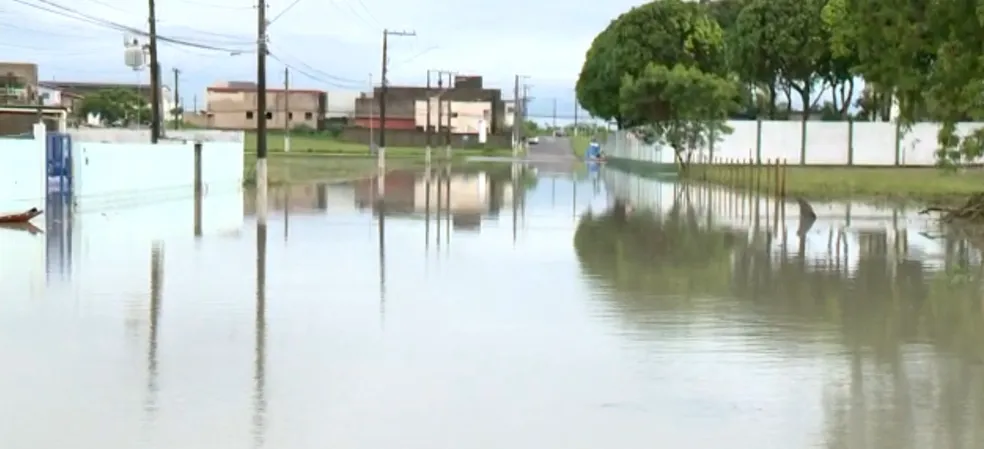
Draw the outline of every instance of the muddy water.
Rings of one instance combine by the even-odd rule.
[[[267,226],[257,226],[251,195],[207,198],[197,205],[189,198],[146,206],[64,213],[50,206],[43,234],[0,228],[0,444],[6,448],[207,448],[220,447],[587,448],[716,447],[739,448],[978,448],[984,440],[984,315],[981,308],[980,253],[976,246],[908,212],[857,204],[816,204],[819,219],[807,228],[798,222],[793,204],[784,209],[767,200],[607,173],[585,177],[557,175],[516,183],[493,172],[431,177],[410,173],[387,176],[382,194],[375,183],[299,186],[270,192],[271,212]]]

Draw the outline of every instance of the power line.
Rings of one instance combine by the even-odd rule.
[[[273,18],[268,21],[268,26],[274,23],[281,17],[288,12],[302,0],[295,0]]]
[[[305,64],[300,67],[289,63],[280,58],[276,53],[271,52],[267,54],[275,60],[294,71],[314,81],[326,84],[335,87],[345,89],[360,89],[365,84],[332,76],[316,70]],[[319,77],[319,74],[324,75]],[[306,68],[311,70],[304,70]]]
[[[334,83],[339,84],[352,84],[361,86],[364,82],[361,80],[357,80],[336,76],[313,67],[302,60],[302,59],[293,57],[289,54],[280,50],[275,50],[270,53],[278,53],[281,57],[287,57],[295,61],[295,65],[303,67],[310,73],[314,73],[323,78],[329,80],[333,80]],[[286,64],[286,62],[281,59],[277,59],[277,60]],[[316,76],[311,78],[318,78]]]
[[[47,0],[36,0],[44,5],[41,5],[29,2],[25,0],[13,0],[14,2],[39,10],[51,13],[59,16],[84,22],[110,29],[126,32],[145,37],[150,37],[150,33],[141,29],[128,26],[115,22],[98,18],[58,4]],[[185,40],[160,35],[156,35],[158,40],[176,45],[207,50],[239,54],[249,52],[248,50],[232,48],[226,48],[193,42]]]

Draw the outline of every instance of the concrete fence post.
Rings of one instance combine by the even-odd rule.
[[[849,118],[847,123],[848,125],[847,150],[847,166],[854,166],[854,148],[853,144],[854,136],[854,120]]]
[[[901,166],[900,156],[901,158],[901,138],[902,140],[901,123],[896,119],[895,134],[895,141],[894,150],[895,154],[894,163],[895,166]]]
[[[806,151],[807,149],[807,121],[805,115],[801,121],[801,139],[800,158],[799,165],[806,165],[807,159]]]
[[[762,163],[762,129],[763,123],[761,117],[757,116],[756,121],[756,163],[760,166]]]

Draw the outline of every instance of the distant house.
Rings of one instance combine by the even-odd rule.
[[[477,76],[457,77],[457,83],[454,89],[440,89],[435,86],[430,88],[417,86],[389,86],[387,90],[387,116],[386,129],[427,130],[428,123],[433,130],[447,129],[450,121],[450,131],[455,134],[477,134],[482,127],[490,134],[499,132],[511,124],[512,110],[508,108],[499,89],[485,89],[482,85],[482,78]],[[364,94],[355,101],[356,126],[378,128],[380,124],[379,119],[379,100],[382,88],[376,87],[373,92]],[[430,112],[428,120],[428,102],[430,102]]]
[[[259,112],[257,106],[258,94],[256,84],[251,82],[225,82],[208,87],[206,93],[205,126],[212,128],[246,130],[256,129]],[[272,129],[284,129],[289,121],[291,127],[307,126],[313,129],[320,129],[326,116],[327,102],[327,92],[319,90],[293,89],[286,91],[282,89],[266,89],[266,115],[268,127]]]

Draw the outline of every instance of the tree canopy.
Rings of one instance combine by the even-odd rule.
[[[580,103],[591,115],[616,122],[621,129],[657,128],[670,129],[662,124],[686,115],[690,128],[717,121],[723,112],[731,117],[784,119],[793,113],[793,103],[799,103],[804,121],[815,113],[826,119],[888,120],[893,103],[898,105],[897,119],[904,128],[922,120],[942,123],[938,138],[940,159],[951,161],[984,156],[984,131],[961,137],[956,132],[956,122],[984,120],[984,23],[984,0],[965,1],[915,2],[904,0],[731,0],[702,1],[660,0],[636,7],[616,18],[597,36],[588,50],[575,90]],[[709,85],[719,92],[730,82],[741,105],[737,110],[731,102],[714,100],[695,111],[690,104],[707,93]],[[673,93],[662,90],[672,85],[649,82],[641,92],[640,79],[671,75],[694,79],[683,95],[678,82]]]
[[[149,105],[145,98],[134,90],[116,88],[97,91],[84,96],[81,107],[75,112],[83,118],[90,115],[97,116],[104,125],[126,125],[134,123],[146,124],[150,122],[151,117]]]

